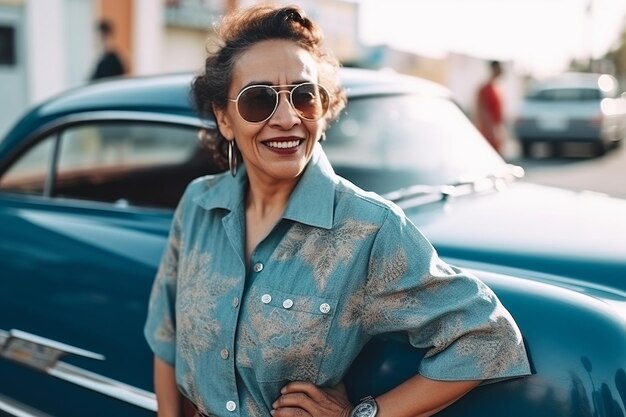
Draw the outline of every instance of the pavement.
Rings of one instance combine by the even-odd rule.
[[[516,144],[512,142],[505,147],[504,158],[509,162],[523,167],[526,173],[525,179],[531,182],[581,191],[592,191],[626,199],[626,143],[600,157],[590,157],[589,148],[581,144],[567,147],[564,157],[554,158],[547,156],[547,150],[544,154],[540,148],[534,158],[523,158],[519,156],[519,150]]]

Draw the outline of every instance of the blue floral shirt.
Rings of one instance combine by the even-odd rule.
[[[488,379],[529,374],[529,367],[519,328],[491,290],[476,278],[440,260],[431,245],[398,207],[372,193],[366,193],[335,174],[319,145],[292,195],[281,219],[251,255],[249,266],[245,262],[245,225],[244,198],[248,182],[244,169],[234,178],[229,173],[199,178],[189,185],[175,213],[168,244],[152,289],[145,335],[156,356],[175,367],[177,382],[182,392],[209,416],[267,416],[282,387],[290,380],[306,380],[321,386],[337,385],[365,343],[376,334],[405,331],[411,344],[427,350],[418,371],[428,378],[444,380]]]

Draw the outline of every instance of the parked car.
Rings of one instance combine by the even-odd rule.
[[[150,288],[166,241],[173,208],[190,179],[226,169],[214,163],[211,151],[199,145],[198,134],[215,127],[211,120],[199,120],[189,105],[189,74],[101,82],[60,95],[29,111],[0,143],[0,416],[154,416],[156,404],[152,388],[152,355],[142,335]],[[346,68],[342,75],[350,100],[341,118],[333,124],[323,145],[339,173],[398,202],[449,262],[468,269],[492,287],[521,327],[534,375],[482,385],[442,412],[441,416],[624,416],[626,407],[626,201],[539,186],[519,180],[523,170],[506,164],[478,133],[443,87],[417,78]],[[390,334],[371,340],[345,377],[351,399],[381,393],[416,372],[423,352],[410,347],[402,335]]]
[[[619,94],[618,82],[613,76],[606,74],[584,73],[566,73],[536,84],[524,99],[514,128],[515,134],[521,145],[523,155],[532,156],[532,146],[538,142],[545,142],[551,145],[553,155],[560,156],[566,143],[590,143],[595,154],[601,155],[619,144],[626,136],[626,99]]]

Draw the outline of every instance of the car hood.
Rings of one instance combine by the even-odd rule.
[[[501,191],[449,200],[443,203],[405,209],[409,217],[433,243],[443,257],[500,265],[562,276],[620,289],[626,291],[626,201],[591,192],[576,192],[519,181]]]

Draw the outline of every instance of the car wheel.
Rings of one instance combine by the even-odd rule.
[[[532,154],[533,142],[522,142],[521,144],[522,156],[525,157],[532,157]]]
[[[563,155],[564,153],[564,144],[559,142],[554,142],[550,144],[550,148],[552,157],[559,157]]]
[[[593,150],[594,156],[602,156],[606,154],[608,150],[608,148],[607,144],[601,141],[599,142],[595,142],[593,145]]]

